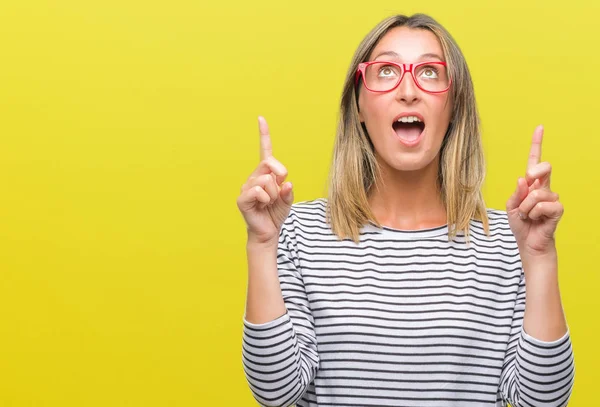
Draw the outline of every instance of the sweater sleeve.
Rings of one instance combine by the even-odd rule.
[[[513,407],[559,407],[567,406],[573,388],[575,371],[573,351],[569,331],[560,339],[549,342],[539,340],[528,335],[523,328],[523,321],[525,306],[525,278],[522,271],[513,318],[509,342],[505,356],[500,382],[500,393],[503,399]]]
[[[303,395],[314,378],[318,369],[319,359],[313,317],[310,310],[302,276],[300,272],[292,216],[289,216],[283,226],[279,238],[277,262],[280,285],[287,312],[275,320],[262,324],[251,324],[244,317],[242,352],[242,361],[247,381],[256,400],[263,406],[289,406],[295,404]]]

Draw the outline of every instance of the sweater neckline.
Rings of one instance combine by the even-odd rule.
[[[434,227],[413,230],[392,228],[393,227],[383,226],[379,227],[369,220],[369,224],[365,226],[364,231],[378,233],[383,236],[388,236],[397,238],[399,237],[411,239],[434,237],[445,235],[448,235],[448,224]]]

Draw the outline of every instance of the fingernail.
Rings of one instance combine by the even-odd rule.
[[[519,212],[518,214],[520,218],[520,219],[524,220],[528,217],[523,213]]]

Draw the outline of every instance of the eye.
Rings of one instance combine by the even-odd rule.
[[[388,78],[397,76],[396,68],[390,65],[385,65],[381,67],[380,66],[378,73],[378,77]]]
[[[432,66],[425,66],[421,68],[421,76],[425,79],[438,79],[438,69]]]

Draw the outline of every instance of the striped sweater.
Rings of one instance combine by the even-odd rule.
[[[262,324],[243,323],[242,361],[248,384],[256,400],[263,406],[423,406],[427,407],[468,406],[566,406],[570,397],[574,381],[574,360],[569,332],[556,341],[548,342],[531,337],[523,329],[526,287],[518,248],[505,211],[488,209],[491,236],[487,238],[480,221],[471,220],[469,245],[462,233],[448,243],[448,226],[412,231],[366,225],[362,228],[358,245],[349,239],[338,240],[325,220],[326,199],[295,203],[281,230],[278,248],[278,274],[287,312],[275,320]]]

